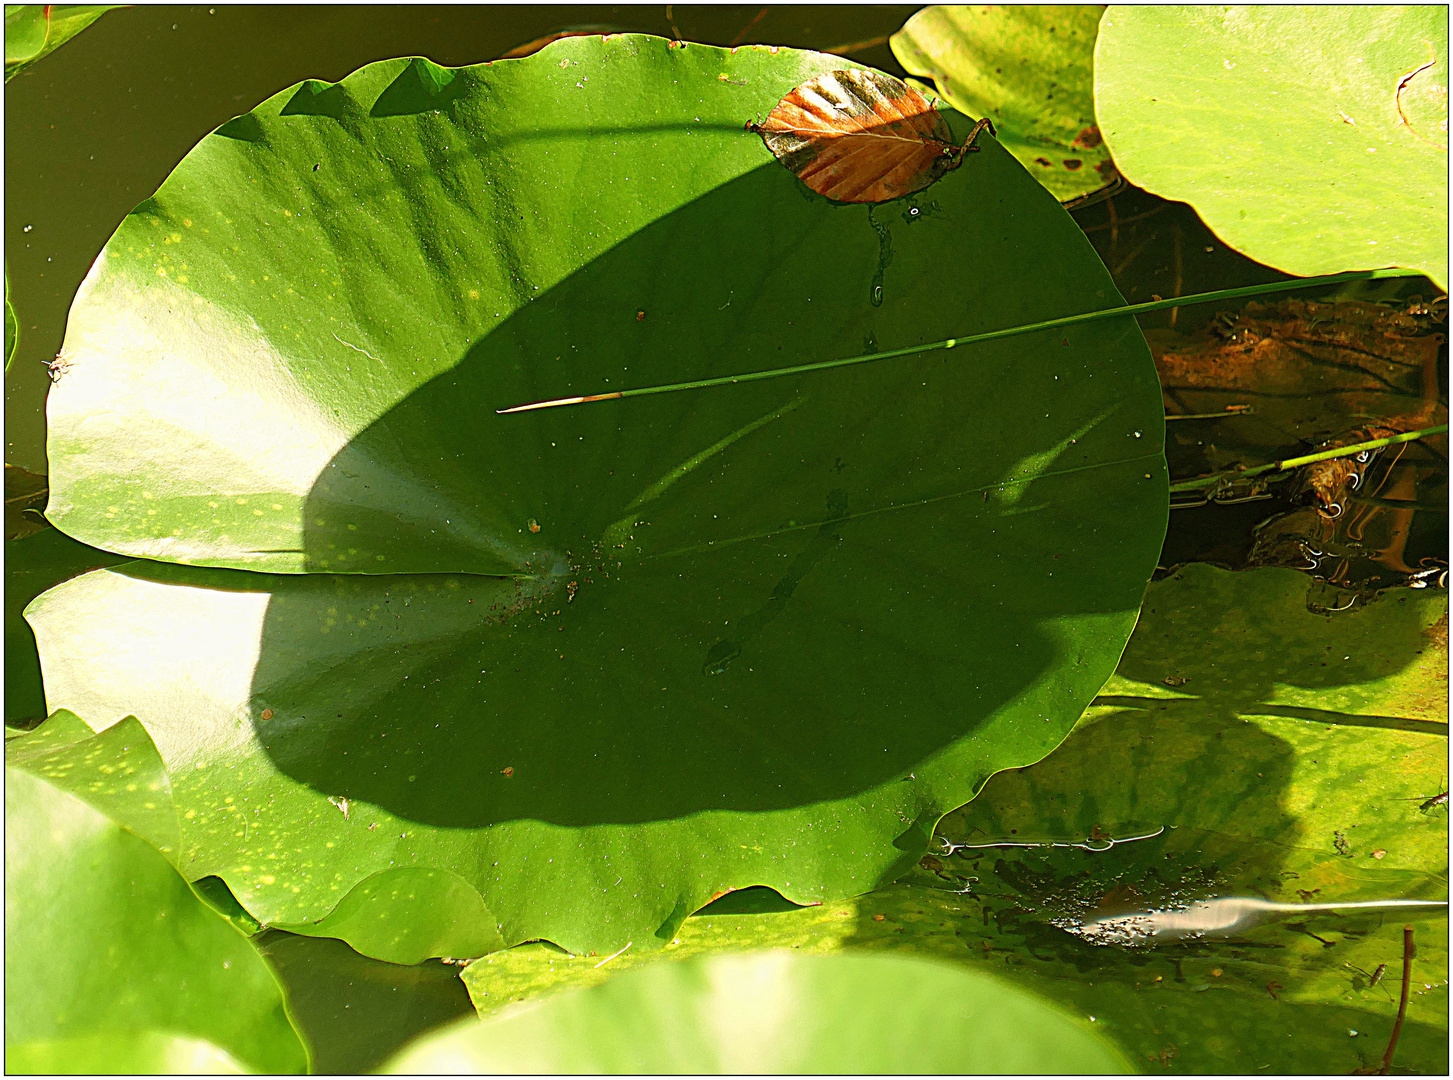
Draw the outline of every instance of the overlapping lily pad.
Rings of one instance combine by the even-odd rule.
[[[1095,120],[1093,57],[1102,8],[1098,5],[933,5],[916,12],[890,40],[894,54],[908,72],[933,79],[940,92],[957,109],[970,116],[993,118],[1001,144],[1062,202],[1081,197],[1114,181],[1118,177]]]
[[[1190,202],[1207,225],[1233,249],[1290,274],[1311,275],[1398,265],[1426,274],[1443,289],[1447,283],[1448,21],[1436,6],[1288,5],[1239,7],[1114,5],[1102,19],[1095,57],[1095,106],[1105,138],[1119,168],[1132,182],[1165,198]]]
[[[994,778],[978,800],[942,821],[939,835],[956,842],[989,845],[940,859],[933,875],[986,895],[1002,927],[1048,921],[1063,928],[1029,934],[1040,951],[1069,957],[1069,939],[1092,915],[1181,906],[1214,897],[1245,896],[1306,905],[1395,900],[1447,900],[1447,815],[1423,802],[1447,788],[1446,593],[1395,588],[1367,607],[1327,617],[1306,610],[1306,579],[1290,570],[1266,569],[1238,574],[1192,565],[1149,589],[1140,624],[1115,677],[1071,738],[1050,759]],[[1198,940],[1140,953],[1175,957],[1177,980],[1239,994],[1242,1003],[1265,1000],[1364,1010],[1369,1018],[1343,1025],[1329,1013],[1320,1034],[1330,1047],[1347,1038],[1345,1069],[1333,1058],[1323,1071],[1344,1071],[1381,1056],[1397,1000],[1371,978],[1378,968],[1400,975],[1402,923],[1414,924],[1419,948],[1410,1017],[1433,1031],[1446,1024],[1446,911],[1308,909],[1226,941]],[[1161,834],[1113,847],[1108,842],[1157,832]],[[1011,847],[1034,842],[1059,843],[1057,848]]]
[[[18,511],[6,526],[22,538],[4,540],[6,583],[4,602],[5,672],[5,718],[7,723],[25,722],[32,725],[48,715],[34,635],[21,614],[29,602],[54,585],[92,569],[121,562],[126,559],[80,543]],[[29,475],[25,488],[40,485],[38,506],[44,506],[43,477]],[[16,474],[10,466],[6,468],[7,482]],[[12,489],[6,495],[19,494]]]
[[[11,739],[6,748],[6,1071],[148,1073],[172,1070],[296,1072],[306,1069],[306,1054],[286,1014],[281,991],[267,965],[248,942],[198,900],[172,866],[142,835],[164,829],[170,808],[159,757],[141,727],[129,719],[90,739],[80,734],[78,719],[61,715],[59,727]]]
[[[1119,1050],[1087,1023],[1000,978],[919,959],[873,955],[804,957],[786,950],[660,962],[582,992],[565,995],[485,1021],[463,1022],[415,1045],[391,1063],[390,1072],[834,1074],[1116,1074],[1133,1071]]]
[[[630,36],[562,41],[527,59],[448,71],[419,60],[376,63],[339,84],[302,83],[207,138],[108,244],[70,313],[67,370],[50,395],[51,520],[97,545],[151,558],[289,572],[278,576],[140,564],[71,581],[31,606],[50,698],[103,724],[134,710],[159,744],[177,791],[189,875],[219,875],[262,923],[312,931],[355,889],[402,870],[450,871],[484,898],[466,935],[420,926],[409,949],[547,937],[578,950],[660,946],[688,913],[722,891],[762,882],[804,902],[859,893],[913,865],[935,821],[998,769],[1039,759],[1061,739],[1117,659],[1162,538],[1166,499],[1159,392],[1143,339],[1129,320],[839,373],[509,416],[493,410],[529,400],[883,349],[1120,303],[1103,267],[1059,205],[992,144],[916,196],[872,207],[840,205],[806,191],[745,126],[809,76],[845,66],[840,58],[755,47],[729,51]],[[359,899],[347,937],[360,952],[403,958],[397,933]],[[946,114],[958,142],[972,125]]]
[[[1433,908],[1291,912],[1226,940],[1203,936],[1127,949],[1084,932],[1094,916],[1176,908],[1222,896],[1264,897],[1295,904],[1446,898],[1446,808],[1421,806],[1445,784],[1446,727],[1437,718],[1447,642],[1439,636],[1447,597],[1432,590],[1395,589],[1371,606],[1330,619],[1305,610],[1306,579],[1290,571],[1261,570],[1238,574],[1195,565],[1150,587],[1140,624],[1112,683],[1065,745],[1037,765],[996,775],[974,802],[944,819],[937,835],[957,843],[997,845],[926,857],[909,881],[852,900],[794,910],[720,901],[685,922],[667,949],[673,955],[696,956],[772,946],[812,953],[885,949],[937,957],[1005,975],[1095,1021],[1148,1070],[1194,1073],[1345,1072],[1378,1062],[1391,1031],[1401,970],[1401,926],[1411,921],[1418,945],[1411,1007],[1396,1061],[1402,1068],[1437,1073],[1446,1068],[1446,915]],[[610,972],[651,962],[632,948],[599,968],[604,956],[572,955],[544,943],[486,955],[465,969],[464,979],[480,1014],[604,980]],[[1322,668],[1330,644],[1338,659]]]
[[[104,14],[119,5],[82,5],[18,4],[5,6],[5,77],[7,81],[75,36]]]

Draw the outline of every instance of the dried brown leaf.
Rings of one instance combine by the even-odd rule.
[[[747,125],[761,135],[771,152],[812,190],[839,202],[876,203],[895,199],[927,187],[960,164],[965,153],[978,149],[972,144],[983,127],[993,128],[986,119],[979,122],[963,146],[955,146],[947,123],[924,94],[900,80],[873,70],[840,70],[813,77],[784,96],[762,124]]]

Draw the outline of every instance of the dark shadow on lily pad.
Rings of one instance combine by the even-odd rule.
[[[900,779],[996,721],[998,738],[1040,757],[1113,663],[1114,636],[1137,601],[1159,532],[1138,525],[1161,514],[1157,485],[1123,478],[1139,461],[1098,469],[1123,497],[1108,505],[1092,466],[1144,445],[1098,434],[1105,417],[1128,408],[1121,385],[1104,378],[1079,388],[1075,416],[1038,428],[1048,390],[1021,375],[1022,351],[988,347],[959,362],[923,358],[721,389],[501,417],[494,408],[540,397],[764,366],[786,360],[938,338],[996,315],[965,297],[923,306],[891,273],[928,274],[952,230],[973,229],[978,184],[968,183],[927,222],[896,226],[888,301],[873,303],[883,247],[873,222],[906,217],[909,202],[875,209],[804,198],[794,177],[773,164],[747,173],[653,222],[547,290],[518,282],[520,310],[471,343],[458,363],[389,410],[336,456],[308,499],[308,560],[319,571],[414,565],[502,571],[499,576],[309,576],[274,594],[253,690],[281,707],[256,727],[281,770],[317,790],[378,804],[409,821],[466,828],[528,817],[571,826],[661,820],[712,810],[775,810],[852,796]],[[1000,482],[1032,454],[1050,452],[1035,483],[1005,489]],[[1046,627],[1079,619],[1104,628],[1076,645]],[[1010,722],[994,714],[1035,684],[1038,701]]]

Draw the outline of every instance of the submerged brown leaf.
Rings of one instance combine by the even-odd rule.
[[[748,129],[760,133],[774,156],[814,191],[839,202],[874,203],[892,200],[927,187],[960,164],[965,153],[977,149],[973,144],[980,130],[993,125],[981,119],[963,146],[955,146],[947,123],[921,91],[887,74],[870,70],[840,70],[813,77],[784,96],[762,124],[748,124]]]
[[[1195,339],[1156,330],[1148,334],[1164,390],[1167,418],[1188,418],[1168,426],[1166,448],[1173,476],[1193,476],[1341,447],[1446,422],[1448,413],[1439,377],[1443,314],[1417,302],[1404,309],[1351,301],[1320,303],[1291,298],[1272,304],[1250,303],[1239,314],[1222,316],[1207,334]],[[1437,538],[1444,535],[1447,491],[1446,435],[1312,464],[1287,477],[1240,481],[1208,494],[1213,504],[1247,503],[1246,536],[1193,505],[1173,518],[1170,563],[1185,561],[1223,532],[1238,534],[1218,543],[1213,560],[1232,567],[1283,566],[1303,570],[1321,584],[1307,601],[1313,609],[1340,610],[1394,584],[1435,585],[1443,579],[1447,550]]]

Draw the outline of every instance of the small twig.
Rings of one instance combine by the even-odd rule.
[[[1192,491],[1200,488],[1213,487],[1228,479],[1248,479],[1271,473],[1289,471],[1307,464],[1349,456],[1366,451],[1413,441],[1448,431],[1448,424],[1442,424],[1434,427],[1349,445],[1335,449],[1288,459],[1248,469],[1227,470],[1198,478],[1175,483],[1170,486],[1170,492]]]
[[[1112,181],[1100,188],[1062,203],[1065,210],[1071,213],[1105,202],[1112,203],[1113,198],[1127,186],[1123,178],[1117,173]]]
[[[1379,1075],[1388,1074],[1404,1021],[1409,998],[1411,963],[1415,954],[1413,936],[1413,929],[1411,925],[1405,925],[1403,929],[1403,964],[1400,1002],[1397,1016],[1387,1048],[1382,1059]]]
[[[1172,291],[1173,295],[1180,295],[1183,285],[1183,237],[1180,225],[1177,221],[1174,225],[1174,266],[1175,276]],[[1177,324],[1179,308],[1172,308],[1170,319],[1170,325],[1173,329]]]
[[[1164,417],[1167,421],[1228,418],[1233,417],[1250,415],[1255,413],[1255,407],[1251,405],[1234,405],[1226,407],[1226,411],[1209,413],[1193,414],[1168,414]]]
[[[837,55],[847,55],[884,44],[888,41],[888,35],[878,37],[856,42],[846,43],[821,50],[825,53]]]
[[[1128,315],[1137,316],[1190,304],[1222,301],[1312,287],[1320,287],[1344,282],[1409,276],[1411,272],[1401,268],[1385,268],[1369,271],[1357,271],[1236,288],[1089,311],[1059,318],[920,345],[850,357],[679,383],[635,388],[605,393],[539,401],[495,410],[500,414],[719,386],[777,378],[927,353]]]
[[[1144,220],[1164,212],[1164,208],[1160,207],[1148,212],[1124,218],[1119,218],[1112,212],[1110,216],[1111,220],[1104,224],[1089,227],[1081,230],[1087,234],[1112,229],[1112,248],[1117,238],[1116,232],[1120,226]],[[1113,212],[1113,203],[1110,208]]]
[[[763,7],[756,15],[734,38],[729,44],[728,48],[733,48],[741,44],[750,32],[767,14],[770,9],[769,7]]]
[[[629,941],[627,945],[617,952],[602,960],[593,967],[598,969],[621,955],[629,949],[633,943]]]

